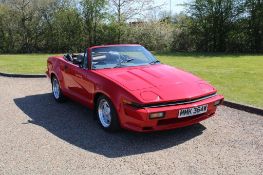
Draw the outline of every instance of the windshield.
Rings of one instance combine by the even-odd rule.
[[[159,61],[147,50],[142,46],[108,46],[110,47],[106,47],[96,48],[92,49],[92,69],[98,69],[113,68],[126,67],[137,66],[153,64],[159,63]]]

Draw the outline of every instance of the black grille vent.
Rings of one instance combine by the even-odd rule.
[[[154,108],[158,107],[173,106],[177,105],[188,104],[204,100],[216,96],[216,93],[211,94],[206,96],[204,96],[197,98],[189,100],[181,100],[173,102],[160,103],[156,104],[149,104],[140,106],[140,107],[145,108]]]

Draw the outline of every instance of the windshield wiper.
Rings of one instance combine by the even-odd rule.
[[[117,68],[128,67],[125,65],[119,64],[115,66],[112,68]]]
[[[159,60],[155,60],[149,63],[150,64],[156,64],[161,62]]]
[[[123,60],[122,63],[127,63],[135,59],[131,58],[128,58],[130,59]]]

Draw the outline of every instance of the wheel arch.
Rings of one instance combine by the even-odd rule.
[[[97,104],[97,100],[98,100],[100,96],[105,96],[109,101],[110,99],[110,101],[115,109],[115,110],[118,114],[117,110],[118,112],[117,104],[115,104],[115,101],[107,94],[103,92],[99,91],[100,92],[96,92],[94,95],[93,102],[94,106],[94,110],[96,110]],[[119,118],[119,115],[118,116]]]
[[[105,94],[101,92],[98,92],[94,94],[93,102],[95,107],[96,107],[97,101],[99,97],[103,95],[106,96]]]
[[[108,98],[111,102],[112,103],[113,103],[114,106],[116,110],[116,107],[114,103],[113,102],[114,101],[109,97],[110,96],[105,93],[100,91],[98,93],[97,91],[94,95],[93,102],[96,108],[97,101],[100,96],[104,96]]]
[[[56,77],[57,77],[53,71],[50,75],[51,79],[50,77],[51,83],[52,83],[53,78]]]
[[[50,79],[52,84],[52,81],[55,76],[59,82],[59,84],[60,84],[62,89],[64,89],[64,86],[62,77],[59,77],[53,70],[50,74]]]

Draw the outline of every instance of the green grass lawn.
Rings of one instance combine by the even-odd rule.
[[[263,56],[239,55],[208,54],[167,53],[169,54],[156,54],[157,58],[162,62],[188,71],[206,80],[216,87],[220,93],[224,95],[226,99],[263,108]],[[32,54],[28,55],[0,55],[0,72],[17,73],[32,74],[30,73],[39,74],[44,74],[46,67],[46,60],[49,55],[47,54]]]
[[[50,54],[21,54],[17,55],[0,55],[0,72],[11,73],[33,74],[44,74],[45,70],[46,70],[47,60],[48,56],[50,56]]]
[[[218,89],[219,93],[224,95],[226,99],[233,101],[251,105],[263,108],[263,56],[236,55],[208,54],[161,54],[157,56],[162,62],[191,72],[196,75],[197,75],[206,80],[216,87]]]

